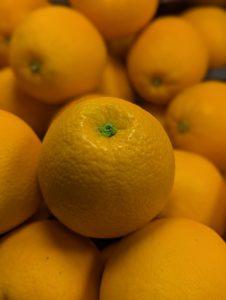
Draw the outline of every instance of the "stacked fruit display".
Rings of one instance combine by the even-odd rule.
[[[176,300],[226,300],[226,245],[224,240],[226,233],[226,84],[222,81],[208,77],[208,70],[222,69],[226,66],[226,13],[222,6],[192,6],[174,14],[166,14],[158,0],[94,0],[70,0],[67,6],[53,4],[45,0],[0,0],[0,135],[1,139],[0,162],[0,300]]]

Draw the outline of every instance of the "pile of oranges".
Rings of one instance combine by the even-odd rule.
[[[159,13],[159,0],[70,0],[68,6],[56,5],[45,0],[0,0],[0,132],[1,145],[0,156],[0,300],[200,300],[226,300],[226,182],[226,84],[218,80],[207,80],[207,70],[226,67],[226,13],[221,6],[198,6],[187,9],[179,14],[163,15]]]

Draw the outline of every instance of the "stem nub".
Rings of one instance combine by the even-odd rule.
[[[98,128],[98,129],[101,134],[102,135],[106,137],[110,137],[116,134],[117,130],[113,125],[112,123],[107,123],[102,126]]]
[[[158,87],[162,85],[162,81],[159,77],[155,77],[157,78],[152,79],[152,82],[153,86]]]
[[[189,125],[187,121],[185,120],[180,120],[178,123],[177,127],[179,132],[183,134],[184,133],[186,133],[189,129]]]
[[[30,64],[30,69],[33,74],[35,74],[40,73],[41,69],[41,62],[39,60],[35,59],[33,59]]]

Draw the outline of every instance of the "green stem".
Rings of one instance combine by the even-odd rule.
[[[35,74],[40,72],[41,68],[41,64],[40,61],[39,61],[35,59],[33,59],[30,64],[30,68],[31,72]]]
[[[189,125],[187,121],[185,120],[180,120],[178,123],[177,127],[179,132],[182,133],[186,133],[189,129]]]
[[[159,78],[157,77],[152,80],[152,84],[156,87],[158,87],[162,85],[162,80]]]
[[[102,135],[106,137],[110,137],[116,134],[117,130],[113,125],[112,123],[107,123],[102,126],[98,128],[98,129],[101,134]]]

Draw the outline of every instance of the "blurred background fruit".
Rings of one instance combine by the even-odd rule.
[[[125,37],[135,33],[143,28],[154,16],[158,8],[159,0],[138,0],[107,0],[109,1],[101,0],[70,0],[71,5],[77,10],[81,12],[88,17],[99,30],[106,39],[111,39]]]
[[[192,8],[187,10],[183,13],[183,17],[193,25],[195,29],[199,32],[200,36],[203,40],[208,50],[209,54],[209,67],[212,68],[224,67],[226,64],[226,18],[225,16],[226,14],[224,9],[219,7],[206,6],[204,7],[200,7]]]
[[[134,98],[135,98],[133,90],[128,77],[126,67],[117,59],[112,56],[109,56],[107,63],[103,72],[102,77],[100,81],[96,90],[99,93],[108,96],[116,97],[124,99],[129,101],[134,102]]]
[[[208,54],[205,46],[195,29],[186,21],[179,17],[171,16],[161,17],[155,20],[141,33],[133,44],[128,54],[127,63],[129,75],[132,83],[138,94],[146,101],[155,103],[164,104],[168,103],[177,94],[183,89],[196,83],[203,79],[208,69]]]
[[[1,125],[0,136],[1,141],[0,160],[0,234],[7,232],[23,222],[30,217],[37,211],[42,200],[37,178],[37,170],[41,146],[41,142],[31,128],[22,120],[16,116],[6,111],[0,110]]]
[[[165,127],[169,135],[174,147],[201,154],[213,162],[221,171],[225,172],[226,168],[226,113],[225,115],[226,107],[226,84],[218,81],[206,81],[193,86],[185,90],[172,100],[168,108],[166,114]]]
[[[59,105],[51,105],[40,101],[31,96],[25,92],[20,88],[18,84],[11,68],[5,68],[0,71],[0,109],[11,112],[19,117],[24,120],[27,124],[31,126],[32,128],[40,138],[43,138],[47,130],[50,121],[60,107]]]
[[[11,37],[15,30],[22,21],[33,11],[41,7],[48,5],[48,0],[22,0],[18,1],[10,0],[1,0],[0,3],[0,67],[9,66],[9,49]]]
[[[169,198],[169,201],[158,217],[180,217],[189,218],[202,223],[214,229],[218,234],[222,235],[226,229],[226,192],[224,180],[215,165],[203,157],[197,154],[180,150],[174,150],[175,160],[175,178],[173,188]]]
[[[58,103],[63,102],[73,97],[93,90],[98,84],[105,66],[106,60],[106,49],[105,44],[100,34],[88,19],[74,10],[61,6],[50,6],[32,13],[16,30],[12,38],[10,52],[10,61],[19,83],[25,91],[34,97],[48,103]],[[61,26],[56,28],[54,25],[61,19]]]

